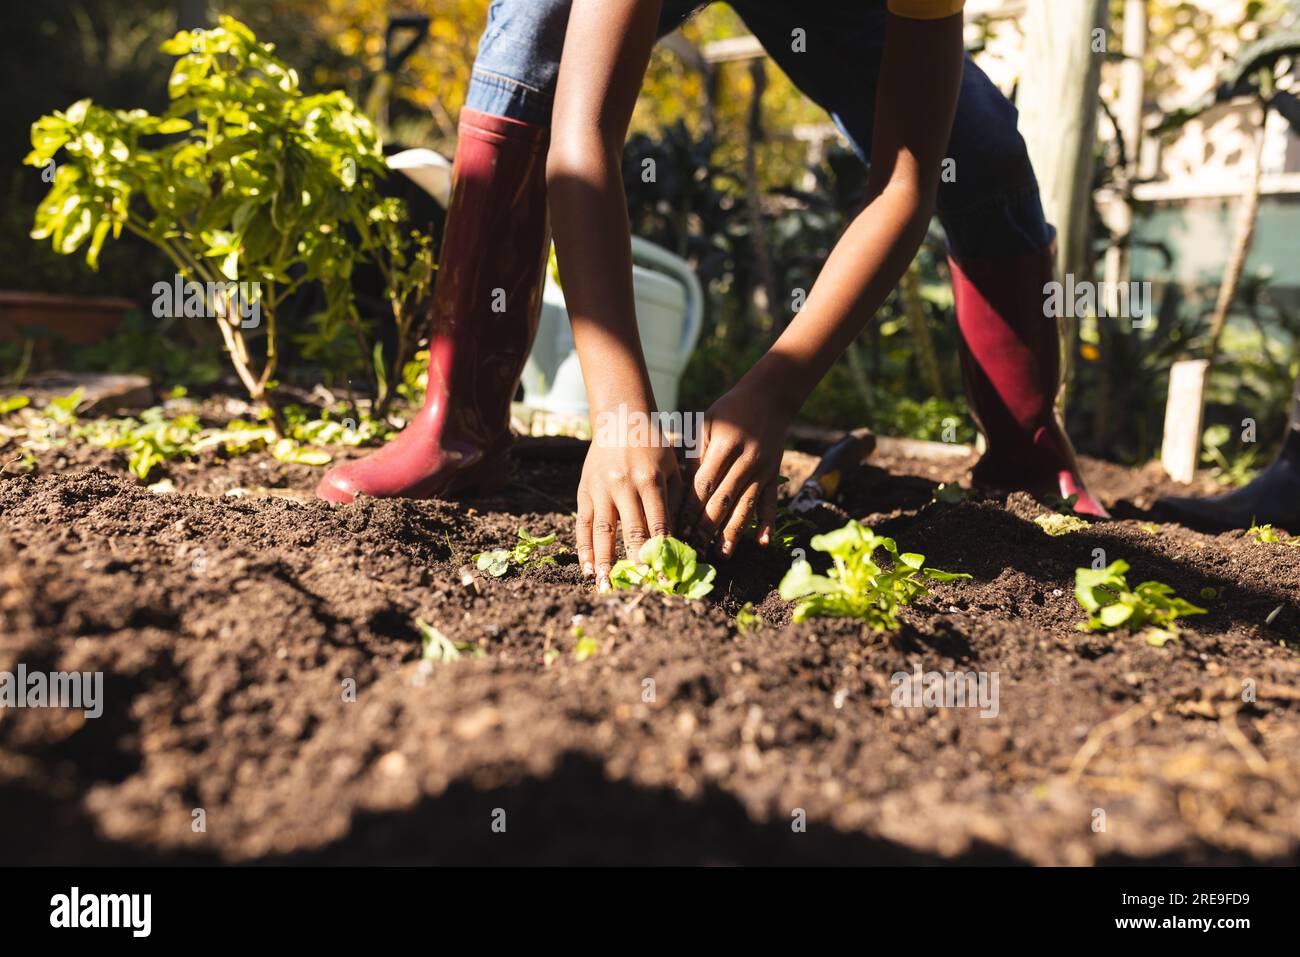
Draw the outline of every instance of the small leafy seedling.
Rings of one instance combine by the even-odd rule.
[[[793,616],[796,623],[811,617],[849,617],[864,620],[875,630],[892,630],[898,627],[896,610],[928,592],[922,580],[950,581],[971,578],[968,574],[946,572],[924,566],[924,556],[916,553],[900,553],[894,539],[878,535],[853,520],[843,528],[811,538],[811,548],[831,555],[835,566],[824,576],[815,574],[807,561],[797,561],[785,575],[780,585],[780,596],[787,601],[797,601]],[[891,569],[885,570],[873,560],[875,552],[882,549],[893,558]]]
[[[1252,526],[1247,531],[1247,535],[1254,538],[1257,543],[1264,544],[1282,544],[1294,547],[1300,547],[1300,536],[1284,538],[1275,530],[1271,524],[1259,525],[1252,522]]]
[[[1258,453],[1256,449],[1245,450],[1240,456],[1230,461],[1224,452],[1224,448],[1229,445],[1233,432],[1227,425],[1219,424],[1208,427],[1204,432],[1202,438],[1204,450],[1200,458],[1203,462],[1215,466],[1216,478],[1222,484],[1237,487],[1244,485],[1251,480],[1258,471],[1254,464]]]
[[[788,508],[782,506],[777,509],[772,529],[771,542],[779,544],[783,548],[789,551],[797,538],[796,531],[801,528],[816,528],[812,522],[794,515]],[[750,519],[746,526],[746,531],[756,539],[760,531],[757,516]]]
[[[611,586],[616,589],[638,589],[683,597],[689,600],[702,599],[712,590],[716,570],[713,566],[698,561],[696,551],[687,544],[669,536],[657,536],[645,542],[640,549],[636,560],[624,559],[617,562],[611,570],[609,578]]]
[[[735,621],[738,631],[742,634],[747,634],[761,629],[764,624],[764,620],[756,611],[752,602],[748,602],[735,614]]]
[[[481,657],[485,654],[474,642],[454,642],[438,629],[421,619],[417,619],[416,624],[422,638],[422,660],[445,663],[456,660],[467,654],[473,657]]]
[[[574,625],[570,633],[575,637],[576,641],[573,653],[575,659],[579,662],[585,661],[599,653],[600,647],[596,639],[586,634],[585,629],[580,625]]]
[[[1089,525],[1086,521],[1073,515],[1069,515],[1055,512],[1035,517],[1034,522],[1041,527],[1046,534],[1057,537],[1088,529]]]
[[[1090,617],[1078,626],[1079,630],[1108,631],[1123,627],[1137,630],[1149,627],[1148,642],[1159,646],[1178,635],[1175,620],[1181,616],[1205,614],[1206,610],[1177,597],[1171,586],[1155,581],[1144,582],[1131,590],[1125,577],[1130,567],[1124,560],[1117,560],[1104,569],[1080,568],[1076,570],[1075,597]]]
[[[511,567],[518,567],[525,571],[537,567],[556,564],[554,556],[536,554],[542,549],[555,543],[557,535],[553,533],[539,537],[532,536],[522,526],[518,532],[518,540],[512,549],[499,549],[476,554],[472,557],[478,569],[494,577],[501,577],[507,574]]]

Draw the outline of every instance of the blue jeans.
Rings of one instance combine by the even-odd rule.
[[[952,252],[961,257],[1019,256],[1038,251],[1050,243],[1054,233],[1045,220],[1035,176],[1017,124],[1017,110],[968,56],[947,156],[956,162],[955,181],[940,183],[937,210]],[[870,153],[877,86],[887,22],[885,0],[731,0],[731,4],[769,54],[803,93],[827,111],[865,162]],[[466,106],[482,112],[541,125],[548,125],[571,0],[494,0],[478,51]],[[665,0],[659,35],[671,32],[704,3],[687,0]],[[806,31],[806,52],[792,52],[792,30]]]

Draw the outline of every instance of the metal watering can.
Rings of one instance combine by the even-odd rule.
[[[704,298],[702,288],[691,266],[683,259],[646,239],[631,237],[634,298],[639,331],[657,406],[662,411],[676,411],[680,380],[702,330]],[[563,291],[549,274],[544,290],[538,333],[522,376],[525,406],[558,415],[586,417],[589,413],[585,389],[571,331]],[[426,149],[410,149],[386,158],[390,168],[405,175],[445,207],[450,198],[452,165],[445,157]]]

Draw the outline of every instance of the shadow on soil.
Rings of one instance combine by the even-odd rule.
[[[629,865],[900,864],[1024,864],[1007,850],[978,846],[956,862],[924,854],[884,841],[846,832],[809,820],[806,833],[794,833],[788,820],[756,824],[734,798],[714,788],[689,801],[667,788],[650,789],[607,779],[599,762],[571,751],[546,779],[533,778],[485,792],[461,782],[405,811],[356,815],[350,834],[325,848],[265,861],[286,864],[625,864]],[[491,826],[496,809],[504,810],[506,831],[494,834]]]
[[[1002,849],[977,844],[959,859],[946,859],[808,820],[806,833],[795,833],[789,820],[755,823],[736,799],[714,788],[689,801],[668,788],[647,788],[607,779],[600,762],[571,751],[546,779],[532,778],[486,791],[458,781],[437,797],[425,797],[408,810],[356,814],[348,835],[320,848],[264,858],[254,863],[277,865],[459,865],[502,864],[729,865],[848,865],[1025,864],[1024,860]],[[153,852],[103,837],[77,802],[57,802],[24,787],[0,786],[0,864],[83,864],[110,865],[219,863],[212,855],[184,850]],[[496,809],[505,811],[505,833],[491,829]]]

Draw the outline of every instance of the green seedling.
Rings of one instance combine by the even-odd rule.
[[[525,571],[544,565],[552,565],[557,564],[553,555],[537,555],[539,550],[555,543],[557,537],[555,533],[540,537],[532,537],[522,526],[518,532],[518,540],[512,549],[499,549],[476,554],[471,557],[477,568],[494,577],[501,577],[507,574],[511,567],[518,567]]]
[[[595,638],[587,635],[584,628],[580,625],[574,625],[570,633],[575,637],[576,642],[573,654],[577,662],[583,662],[599,653],[600,647]]]
[[[645,542],[640,549],[636,560],[624,559],[616,563],[610,573],[610,585],[616,589],[633,589],[658,592],[694,600],[704,598],[712,589],[716,571],[713,566],[698,561],[695,550],[683,542],[669,536],[657,536]]]
[[[327,465],[333,458],[328,452],[307,444],[316,441],[355,446],[383,434],[386,427],[367,419],[359,426],[330,419],[328,411],[320,418],[308,418],[306,411],[291,405],[284,410],[286,421],[284,437],[265,423],[233,419],[222,428],[205,428],[194,414],[183,414],[168,418],[160,405],[146,410],[134,417],[78,421],[74,412],[82,397],[77,393],[55,399],[41,411],[23,413],[24,448],[43,449],[62,442],[56,438],[65,425],[72,436],[98,447],[125,450],[130,472],[145,482],[158,467],[172,461],[192,459],[209,450],[218,449],[229,457],[265,450],[279,461],[312,466]]]
[[[1080,568],[1076,570],[1075,597],[1090,617],[1078,626],[1079,630],[1094,631],[1109,631],[1122,627],[1138,630],[1149,627],[1152,633],[1147,636],[1150,643],[1160,646],[1179,633],[1175,621],[1178,617],[1207,613],[1204,609],[1176,596],[1171,586],[1155,581],[1144,582],[1131,590],[1125,578],[1130,566],[1122,560],[1117,560],[1104,569]]]
[[[895,630],[898,626],[896,610],[928,592],[923,580],[948,581],[971,578],[968,574],[946,572],[924,566],[924,556],[916,553],[900,553],[894,539],[878,535],[853,520],[841,529],[811,539],[811,548],[831,555],[835,566],[824,576],[815,574],[807,561],[797,561],[785,575],[780,585],[780,596],[787,601],[797,601],[793,619],[798,622],[813,617],[849,617],[864,620],[875,630]],[[875,552],[882,549],[892,557],[892,567],[886,571],[873,560]]]
[[[1259,470],[1254,466],[1258,450],[1251,448],[1231,462],[1223,451],[1232,438],[1233,431],[1226,425],[1218,424],[1208,427],[1203,434],[1203,446],[1202,461],[1216,467],[1216,479],[1222,484],[1238,487],[1247,484]]]
[[[784,549],[789,550],[797,538],[795,531],[801,528],[816,528],[812,522],[797,516],[790,512],[788,508],[782,506],[777,509],[772,531],[771,541],[780,544]],[[757,516],[750,519],[746,526],[746,531],[757,539],[759,528]]]
[[[84,397],[84,388],[79,388],[67,395],[50,399],[44,410],[44,415],[58,425],[70,425],[77,420],[76,411]]]
[[[416,624],[422,638],[422,660],[438,663],[445,663],[459,659],[464,655],[481,658],[485,653],[473,642],[454,642],[439,630],[422,619],[417,619]]]
[[[285,438],[277,441],[269,447],[270,454],[281,462],[319,467],[329,464],[332,460],[332,456],[323,450],[301,446],[295,439]]]
[[[0,398],[0,415],[4,415],[26,407],[30,404],[30,397],[23,395],[16,395],[3,398]]]
[[[1252,526],[1247,531],[1247,535],[1254,538],[1257,543],[1264,544],[1282,544],[1292,547],[1300,547],[1300,536],[1284,538],[1275,530],[1271,524],[1259,525],[1252,522]]]
[[[1086,530],[1089,526],[1087,522],[1076,516],[1055,512],[1037,517],[1033,521],[1042,528],[1045,533],[1051,536],[1063,536],[1074,532]]]
[[[0,472],[11,470],[22,472],[31,472],[37,467],[37,458],[29,451],[24,451],[21,455],[5,464],[3,468],[0,468]]]
[[[742,635],[762,629],[765,620],[755,611],[754,605],[750,602],[746,602],[744,606],[736,614],[735,621],[738,630]]]
[[[1179,632],[1175,629],[1162,629],[1151,627],[1146,630],[1143,634],[1144,640],[1150,645],[1154,647],[1161,648],[1170,641],[1177,641]]]
[[[188,452],[191,443],[201,430],[199,420],[193,415],[182,415],[170,420],[165,419],[161,408],[156,407],[141,413],[141,420],[129,418],[90,421],[76,430],[76,435],[94,445],[106,448],[126,450],[129,470],[141,481],[145,481],[156,467],[167,461],[184,457]]]

